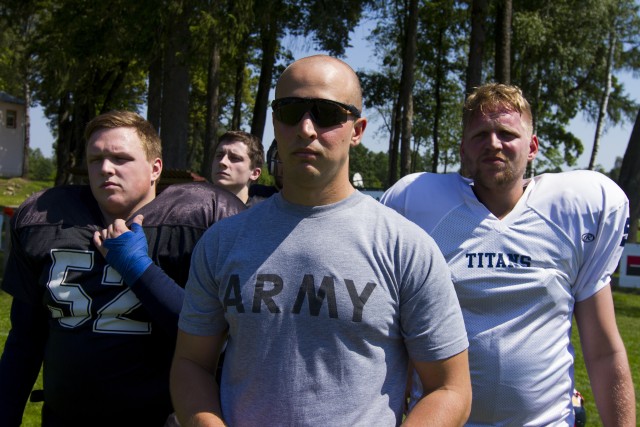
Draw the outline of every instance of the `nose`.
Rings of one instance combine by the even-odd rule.
[[[113,163],[107,159],[103,159],[100,166],[101,174],[105,176],[109,176],[114,174],[114,172]]]
[[[311,117],[310,112],[306,112],[299,122],[298,127],[298,132],[300,137],[307,139],[313,140],[317,138],[316,124],[313,121]]]
[[[229,159],[227,155],[225,155],[220,158],[219,159],[218,164],[220,168],[225,168],[225,170],[228,166],[228,159]]]
[[[496,132],[491,132],[488,137],[488,146],[494,149],[501,149],[502,147],[502,142],[500,138]]]

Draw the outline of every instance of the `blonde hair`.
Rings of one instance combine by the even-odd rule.
[[[478,87],[468,96],[464,104],[463,111],[463,134],[472,119],[477,113],[484,114],[491,112],[501,107],[517,112],[521,115],[522,121],[526,130],[531,133],[533,132],[532,114],[530,105],[524,96],[520,88],[514,85],[509,85],[498,83],[489,83]]]
[[[159,136],[151,123],[135,112],[114,110],[100,115],[91,120],[86,126],[84,135],[87,145],[92,135],[96,132],[103,129],[111,129],[124,127],[127,128],[133,128],[140,139],[142,147],[149,162],[157,158],[162,159],[162,150],[161,141]]]

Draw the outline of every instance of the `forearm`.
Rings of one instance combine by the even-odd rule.
[[[617,329],[611,289],[607,286],[588,299],[576,303],[574,312],[579,330],[581,342],[585,363],[600,416],[605,426],[636,426],[636,421],[634,389],[627,356],[623,341]]]
[[[219,388],[214,375],[187,359],[177,357],[174,361],[171,371],[171,395],[175,411],[182,427],[206,427],[224,426],[219,398]]]
[[[184,297],[184,289],[174,281],[159,267],[152,263],[131,287],[132,290],[150,315],[154,322],[158,323],[163,329],[175,339],[177,331],[177,324]]]
[[[462,426],[468,418],[469,400],[465,393],[454,389],[439,389],[423,397],[410,412],[402,425],[406,427],[417,426]]]
[[[93,243],[111,266],[120,273],[124,281],[132,290],[155,322],[175,340],[177,332],[177,321],[182,305],[185,290],[180,286],[158,266],[154,264],[148,253],[148,247],[145,235],[141,225],[143,217],[139,215],[134,218],[130,231],[122,220],[117,220],[106,229],[96,232],[93,237]]]
[[[623,349],[594,361],[585,360],[595,400],[603,425],[608,426],[627,426],[632,427],[636,426],[635,395],[626,353]]]

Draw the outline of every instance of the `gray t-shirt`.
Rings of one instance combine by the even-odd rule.
[[[290,204],[279,193],[249,210],[216,223],[200,240],[195,250],[179,327],[187,333],[204,336],[219,334],[228,328],[229,333],[221,385],[221,403],[225,421],[234,426],[277,425],[396,425],[401,423],[408,357],[418,361],[432,361],[450,357],[466,349],[468,344],[460,309],[445,261],[434,242],[422,229],[368,196],[355,192],[351,197],[332,205],[313,207]]]

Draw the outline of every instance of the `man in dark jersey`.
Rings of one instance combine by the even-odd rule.
[[[162,426],[173,411],[168,391],[168,374],[177,331],[177,318],[182,302],[193,247],[207,227],[220,219],[246,209],[232,193],[205,183],[172,185],[155,197],[162,168],[160,139],[149,122],[132,112],[112,112],[97,117],[86,126],[87,162],[90,185],[56,187],[34,195],[24,202],[12,219],[12,246],[2,286],[14,297],[11,312],[12,325],[0,363],[0,426],[16,426],[20,424],[24,408],[43,361],[44,391],[43,426]]]

